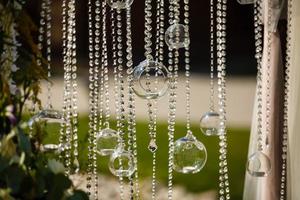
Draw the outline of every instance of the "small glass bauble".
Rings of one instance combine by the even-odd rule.
[[[134,0],[106,0],[107,3],[111,8],[116,9],[124,9],[128,8],[132,5],[133,1]]]
[[[111,155],[109,163],[109,168],[112,174],[119,177],[129,177],[133,174],[135,170],[135,166],[133,160],[133,155],[129,152],[121,148],[119,148]]]
[[[247,164],[247,172],[251,175],[255,177],[263,177],[268,176],[271,170],[271,163],[269,157],[262,152],[261,151],[257,151],[249,157]]]
[[[117,132],[117,131],[114,130],[109,128],[104,128],[106,129],[102,129],[97,136],[97,151],[99,155],[105,156],[110,155],[116,150],[118,146],[119,136]]]
[[[206,136],[210,136],[219,135],[220,134],[219,130],[220,128],[220,124],[221,120],[220,119],[220,115],[216,112],[211,111],[206,113],[201,117],[200,122],[200,128],[203,134],[208,135]]]
[[[51,109],[44,109],[46,110],[42,110],[31,118],[28,122],[28,124],[31,128],[32,127],[34,123],[41,121],[46,121],[48,123],[62,123],[64,122],[63,117],[63,113],[60,111],[55,110]]]
[[[165,41],[169,48],[174,49],[185,48],[189,46],[190,42],[188,30],[187,26],[181,24],[175,23],[168,28],[165,34]]]
[[[134,85],[133,89],[136,95],[142,98],[147,99],[155,99],[164,95],[167,91],[169,87],[169,73],[165,66],[159,62],[151,60],[144,60],[144,61],[134,68],[132,74],[133,72],[133,85]]]
[[[61,144],[43,144],[45,145],[41,145],[40,150],[45,153],[52,153],[59,154],[64,151],[65,147],[65,145]]]
[[[207,158],[207,152],[205,147],[204,144],[197,140],[192,134],[188,133],[186,136],[177,140],[174,145],[174,160],[173,167],[175,171],[186,174],[192,174],[197,173],[205,166]]]

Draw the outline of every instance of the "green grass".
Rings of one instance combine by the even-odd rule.
[[[182,174],[174,172],[174,183],[182,185],[188,190],[192,192],[199,192],[209,190],[216,190],[218,187],[218,158],[219,154],[218,149],[219,147],[218,143],[219,141],[217,137],[208,137],[201,134],[197,124],[193,124],[192,129],[195,136],[205,144],[208,154],[208,159],[206,165],[201,172],[191,175]],[[228,163],[230,182],[230,188],[232,196],[232,199],[237,200],[242,199],[242,194],[244,182],[245,168],[249,138],[249,129],[234,129],[229,128],[228,133]],[[138,153],[138,160],[139,176],[143,178],[151,176],[152,166],[152,156],[148,149],[149,137],[147,130],[147,124],[144,122],[138,122],[137,129]],[[158,150],[157,153],[157,177],[162,183],[166,183],[167,179],[168,153],[168,139],[167,124],[158,124],[157,131]],[[79,146],[81,169],[85,171],[87,164],[87,143],[88,121],[88,117],[80,118],[79,131]],[[101,173],[110,174],[107,164],[108,162],[108,158],[99,156],[98,159],[99,172]],[[177,124],[176,127],[175,140],[185,135],[186,132],[184,124]],[[57,141],[57,134],[49,134],[45,140],[45,143]],[[57,131],[51,130],[52,133]]]

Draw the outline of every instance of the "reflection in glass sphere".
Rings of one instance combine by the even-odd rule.
[[[216,112],[207,112],[201,117],[200,122],[200,128],[203,134],[207,135],[208,136],[219,135],[220,124],[221,120],[220,119],[220,115]]]
[[[164,65],[156,61],[150,60],[144,60],[144,61],[134,68],[132,74],[133,72],[133,89],[136,95],[142,98],[147,99],[155,99],[164,95],[168,89],[169,85],[169,76],[168,78],[169,73],[167,69],[166,69]]]
[[[165,41],[169,48],[174,49],[184,48],[189,46],[190,42],[188,31],[188,27],[184,25],[176,23],[175,23],[168,28],[165,34]]]
[[[133,2],[133,0],[106,0],[107,3],[111,8],[116,9],[125,9],[131,6]]]
[[[133,174],[135,170],[135,166],[133,160],[133,155],[127,151],[120,149],[118,149],[111,155],[109,163],[109,168],[112,174],[119,177],[129,177]]]
[[[247,164],[247,170],[249,174],[255,177],[264,177],[268,175],[271,169],[271,163],[269,157],[262,152],[261,151],[257,151],[249,157]]]
[[[192,174],[197,173],[204,167],[207,159],[207,152],[205,146],[192,135],[188,135],[184,137],[177,140],[174,145],[174,162],[173,166],[174,170],[178,172],[187,174],[190,173]]]
[[[42,110],[31,118],[28,122],[28,124],[31,128],[32,127],[34,123],[41,121],[47,121],[47,123],[62,123],[64,122],[63,117],[63,113],[60,111],[49,109],[44,109],[46,110]]]
[[[117,132],[117,131],[114,130],[109,128],[104,128],[106,129],[102,129],[97,136],[97,153],[103,156],[111,155],[117,148],[118,146],[119,136]]]

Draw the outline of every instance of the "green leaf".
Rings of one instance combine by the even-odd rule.
[[[9,161],[3,157],[1,155],[0,158],[0,173],[4,170],[9,166]]]
[[[50,179],[51,186],[48,182],[47,184],[49,192],[46,199],[51,200],[58,199],[56,200],[62,199],[63,195],[64,197],[64,192],[69,188],[71,187],[72,183],[64,174],[57,174],[52,177],[52,182]]]
[[[18,128],[18,136],[19,146],[20,150],[26,153],[26,154],[30,154],[31,152],[31,144],[29,138],[26,136],[21,128]]]
[[[25,173],[16,165],[11,165],[7,170],[5,174],[6,175],[7,185],[12,190],[12,194],[15,194],[19,192],[20,191],[20,187],[24,178],[25,178]]]

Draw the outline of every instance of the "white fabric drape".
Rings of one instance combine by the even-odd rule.
[[[288,159],[289,163],[288,168],[288,200],[300,200],[300,143],[299,145],[300,139],[300,0],[292,0],[292,38],[291,45],[292,43],[291,54],[290,90],[289,97],[289,126],[289,155]]]
[[[282,124],[283,92],[283,68],[281,48],[280,36],[277,30],[277,24],[280,17],[283,5],[281,0],[273,0],[273,4],[271,5],[271,9],[268,9],[268,1],[264,1],[264,9],[263,15],[265,24],[267,24],[268,15],[267,11],[271,10],[271,26],[264,25],[264,44],[267,44],[268,37],[267,39],[268,30],[274,31],[271,35],[270,69],[269,73],[270,77],[270,88],[269,92],[270,96],[270,133],[268,136],[269,148],[265,147],[264,153],[270,158],[272,166],[270,174],[266,177],[261,178],[253,177],[246,173],[246,176],[244,190],[244,200],[279,200],[280,166],[281,168],[280,160],[278,156],[280,152],[280,143],[282,131],[281,122]],[[267,70],[268,66],[267,57],[267,45],[265,45],[263,50],[262,71],[263,80],[262,83],[262,94],[263,98],[262,111],[262,130],[264,135],[266,132],[266,111],[267,85]],[[249,156],[257,150],[257,101],[255,98],[255,103],[253,113],[249,150],[248,154]],[[266,138],[265,134],[264,138]]]

